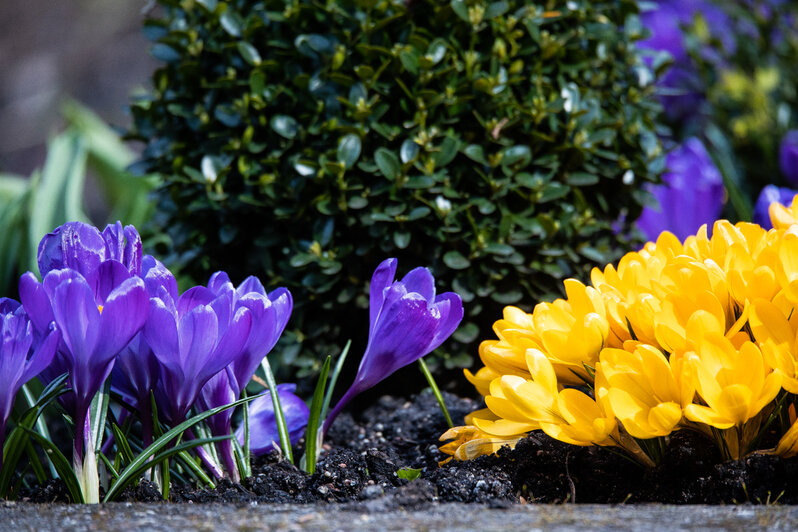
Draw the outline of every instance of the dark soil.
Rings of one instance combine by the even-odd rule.
[[[401,508],[419,508],[434,502],[483,503],[497,508],[517,503],[607,503],[640,502],[725,504],[740,503],[798,503],[798,460],[754,454],[741,461],[722,462],[711,441],[685,430],[672,435],[662,465],[650,471],[605,448],[570,446],[537,432],[518,443],[514,450],[504,449],[496,456],[485,456],[469,462],[451,462],[441,467],[437,463],[447,457],[440,453],[438,437],[446,430],[445,421],[432,394],[424,393],[408,399],[384,397],[356,418],[343,413],[329,432],[316,474],[309,476],[274,454],[253,464],[254,475],[237,484],[223,479],[214,490],[180,486],[172,488],[172,501],[195,503],[221,502],[236,503],[343,503],[373,511]],[[56,480],[23,497],[32,502],[67,501],[64,488]],[[160,501],[160,494],[152,483],[144,482],[123,494],[123,500],[143,502]],[[454,420],[461,420],[465,414],[481,406],[475,402],[446,394],[446,400]],[[399,478],[396,473],[401,468],[421,469],[420,477],[412,481]],[[301,448],[294,455],[301,456]]]

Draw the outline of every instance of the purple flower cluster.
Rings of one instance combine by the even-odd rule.
[[[272,349],[286,325],[292,310],[291,294],[283,288],[267,293],[257,278],[250,277],[236,289],[222,271],[213,276],[208,286],[196,286],[179,295],[175,278],[155,257],[142,255],[141,239],[133,226],[110,225],[102,232],[90,225],[72,221],[44,237],[39,246],[38,261],[42,282],[30,271],[20,278],[20,304],[2,299],[3,338],[0,379],[5,379],[0,407],[3,416],[0,431],[2,436],[13,397],[24,382],[37,375],[46,383],[67,372],[69,391],[60,398],[75,422],[75,463],[82,459],[90,430],[88,412],[92,400],[110,376],[112,390],[139,416],[145,446],[152,440],[151,394],[155,395],[159,418],[172,426],[184,421],[191,409],[205,410],[236,401],[262,359]],[[212,418],[211,427],[216,436],[232,435],[232,414],[229,410]],[[228,439],[220,450],[228,473],[234,476],[232,450]],[[302,429],[308,417],[294,416],[295,429]],[[254,433],[265,436],[267,432],[255,427]]]
[[[145,448],[152,442],[154,413],[170,427],[182,423],[192,411],[205,411],[236,402],[284,330],[293,309],[292,296],[284,287],[268,292],[257,278],[249,277],[236,287],[224,272],[216,272],[205,286],[195,286],[180,294],[174,275],[154,257],[142,254],[141,238],[133,226],[110,225],[103,231],[84,223],[70,222],[43,237],[38,248],[38,262],[42,281],[29,271],[20,278],[20,302],[0,298],[0,448],[15,395],[26,382],[37,375],[45,384],[67,373],[68,391],[58,398],[75,423],[74,462],[86,500],[97,500],[96,466],[84,475],[81,468],[94,460],[89,413],[93,399],[110,378],[110,389],[121,401],[124,416],[136,416]],[[433,350],[451,335],[463,317],[462,301],[455,293],[436,294],[434,280],[427,268],[415,268],[400,281],[394,281],[397,259],[388,259],[378,266],[371,283],[369,340],[354,382],[325,420],[325,431],[350,399]],[[279,437],[272,398],[266,393],[253,401],[249,408],[250,448],[255,455],[271,451]],[[309,410],[292,385],[279,385],[277,389],[291,442],[296,443],[308,423]],[[225,472],[235,479],[239,478],[231,437],[216,442],[221,467],[200,447],[196,451],[219,478]],[[233,412],[229,408],[205,420],[212,436],[235,437],[244,444],[244,427],[233,430]]]

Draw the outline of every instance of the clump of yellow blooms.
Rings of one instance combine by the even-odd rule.
[[[792,206],[771,205],[772,231],[750,223],[715,222],[710,239],[705,225],[682,243],[669,232],[602,270],[593,269],[590,286],[571,279],[565,281],[566,298],[538,304],[530,314],[510,305],[493,327],[498,339],[483,341],[478,350],[484,366],[474,374],[466,370],[466,377],[484,397],[487,408],[468,415],[466,425],[448,430],[440,439],[451,440],[440,449],[460,461],[495,452],[504,445],[512,446],[531,431],[539,430],[568,444],[618,447],[643,464],[654,465],[661,456],[668,435],[686,428],[704,433],[716,442],[725,458],[737,459],[753,451],[776,453],[786,457],[798,454],[798,425],[795,414],[798,388],[798,200]],[[764,440],[777,443],[773,449],[762,449],[760,443]]]

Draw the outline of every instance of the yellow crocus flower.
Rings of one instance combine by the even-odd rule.
[[[795,357],[798,353],[798,320],[788,321],[782,310],[773,303],[762,298],[752,303],[749,318],[750,328],[761,349],[762,353],[767,364],[782,375],[782,387],[791,393],[798,394],[798,362]],[[789,313],[793,314],[791,308]]]
[[[675,430],[682,418],[682,409],[692,402],[695,390],[691,373],[684,368],[684,357],[680,354],[673,354],[668,360],[656,347],[638,343],[631,352],[620,349],[603,349],[595,381],[604,383],[598,393],[603,394],[606,389],[606,397],[613,412],[627,432],[638,439],[666,436]]]
[[[776,202],[770,204],[768,211],[772,224],[775,229],[785,229],[797,223],[798,221],[798,204],[795,200],[798,195],[795,196],[789,207],[787,207]]]
[[[595,288],[587,286],[573,279],[569,279],[564,282],[568,300],[557,300],[553,303],[541,303],[536,306],[533,313],[535,329],[539,331],[544,349],[551,361],[559,367],[557,373],[565,384],[579,384],[587,380],[592,380],[585,369],[585,365],[593,367],[597,361],[600,351],[604,347],[609,335],[609,323],[603,298]]]
[[[700,340],[697,351],[689,354],[689,361],[694,368],[697,392],[706,404],[688,404],[684,410],[685,417],[692,421],[723,429],[739,426],[755,416],[769,403],[775,398],[781,388],[782,380],[780,373],[771,371],[767,366],[760,350],[754,343],[747,341],[738,350],[729,339],[717,333],[708,333]]]

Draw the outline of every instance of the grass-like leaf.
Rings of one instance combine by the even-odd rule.
[[[275,415],[282,451],[291,464],[294,463],[291,444],[287,425],[280,401],[276,382],[267,357],[264,357],[261,362],[265,375],[265,379],[267,383],[274,408]]]
[[[146,470],[176,453],[155,456],[159,451],[168,445],[171,441],[180,436],[183,432],[197,423],[224,410],[248,403],[255,397],[238,400],[232,403],[209,410],[196,415],[166,432],[158,438],[132,461],[120,474],[119,478],[110,486],[103,502],[107,502],[114,499],[126,486]],[[185,450],[196,446],[229,438],[229,435],[224,437],[195,440],[172,447],[170,451],[177,449]]]
[[[435,380],[422,357],[418,359],[420,369],[425,377],[432,390],[443,413],[449,428],[454,426],[449,412],[439,388]]]
[[[58,473],[63,482],[72,501],[76,503],[84,503],[83,496],[78,479],[70,462],[53,443],[34,431],[25,427],[21,427],[27,435],[32,438],[43,448],[48,459],[52,464]]]
[[[66,373],[54,380],[46,387],[42,391],[38,399],[19,419],[17,424],[7,437],[3,449],[3,466],[0,470],[0,497],[7,498],[11,487],[13,474],[22,455],[26,449],[28,440],[26,430],[31,430],[46,407],[65,390]],[[51,462],[54,472],[58,473]]]
[[[325,420],[336,384],[346,358],[351,346],[351,340],[348,340],[337,361],[334,369],[329,381],[329,385],[326,392],[321,413],[319,417],[321,424]]]
[[[311,404],[305,440],[306,440],[306,451],[303,459],[305,471],[309,474],[313,474],[315,472],[317,456],[318,429],[320,425],[325,392],[331,361],[331,357],[327,356],[318,379]]]

